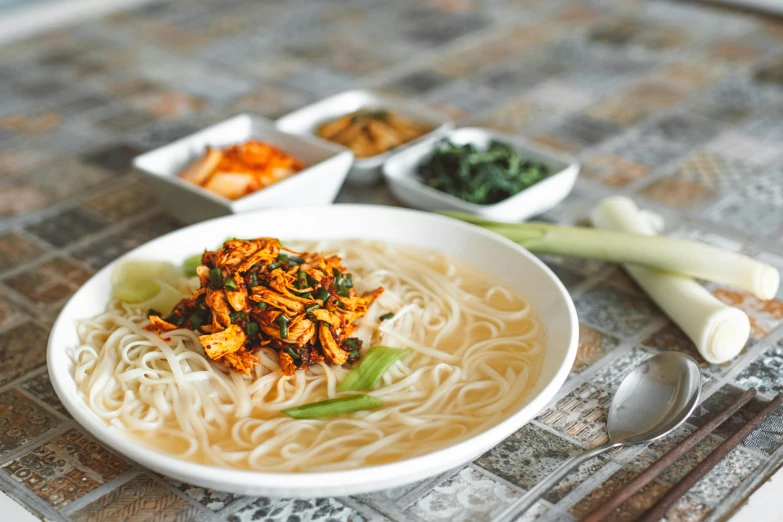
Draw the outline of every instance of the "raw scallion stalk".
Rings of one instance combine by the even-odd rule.
[[[368,410],[377,408],[383,406],[383,402],[373,397],[365,395],[353,395],[353,396],[323,401],[286,409],[281,412],[291,417],[297,419],[309,419],[331,417],[351,413],[362,410]]]
[[[449,216],[478,225],[505,237],[536,253],[557,254],[639,265],[711,281],[746,290],[765,300],[772,299],[776,294],[779,284],[779,273],[774,267],[740,254],[701,243],[675,238],[652,236],[624,231],[600,230],[590,228],[561,226],[538,222],[516,223],[496,222],[457,212],[445,212]]]
[[[745,313],[720,301],[701,285],[692,279],[682,275],[626,264],[625,269],[629,274],[694,343],[698,351],[708,363],[721,364],[735,357],[745,345],[750,333],[750,321]],[[656,230],[645,213],[639,210],[630,199],[623,197],[609,197],[600,202],[592,212],[592,222],[599,227],[650,235],[656,234]]]
[[[358,366],[352,369],[338,386],[337,391],[358,391],[370,389],[374,386],[395,362],[412,353],[412,349],[402,349],[383,346],[374,346],[368,350],[361,360]]]

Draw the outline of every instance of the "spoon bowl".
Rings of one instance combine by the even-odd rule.
[[[701,387],[699,366],[693,358],[678,352],[663,352],[643,362],[626,376],[615,393],[608,413],[607,428],[611,443],[632,444],[652,441],[665,435],[681,424],[693,411],[698,403]]]
[[[619,446],[649,442],[665,436],[684,422],[692,413],[698,403],[701,389],[701,375],[697,362],[691,357],[679,352],[661,352],[641,363],[625,377],[616,391],[610,406],[607,421],[609,440],[606,444],[592,448],[567,460],[548,476],[527,492],[519,507],[520,512],[527,509],[571,470],[587,460]]]

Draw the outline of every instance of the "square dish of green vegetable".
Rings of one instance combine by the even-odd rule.
[[[511,221],[522,220],[549,210],[565,198],[572,189],[580,168],[574,158],[529,142],[521,137],[480,128],[461,128],[452,130],[443,137],[434,137],[421,142],[391,157],[383,167],[384,175],[394,195],[408,205],[427,210],[464,210],[487,218]]]

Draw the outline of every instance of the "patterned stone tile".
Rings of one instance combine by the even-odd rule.
[[[580,373],[618,346],[620,342],[618,338],[604,333],[594,329],[584,324],[580,324],[579,333],[579,343],[578,350],[574,364],[571,371],[575,374]]]
[[[56,215],[45,218],[38,222],[27,226],[25,230],[58,247],[64,247],[104,228],[106,224],[103,220],[96,216],[77,208],[70,208]]]
[[[0,187],[0,217],[19,215],[20,214],[37,210],[44,207],[51,202],[50,197],[32,183],[17,183]]]
[[[0,456],[5,455],[55,428],[59,423],[58,419],[18,391],[13,389],[0,394]]]
[[[524,489],[529,489],[552,472],[567,459],[583,450],[571,442],[533,424],[528,424],[500,444],[476,460],[476,464],[504,479]],[[544,498],[555,501],[562,498],[576,486],[575,480],[583,479],[605,464],[605,459],[598,458],[585,463],[555,486]]]
[[[637,163],[617,155],[599,152],[591,152],[581,160],[582,167],[580,173],[582,177],[595,180],[613,187],[623,187],[645,177],[651,172],[648,166]]]
[[[747,313],[750,319],[751,331],[751,341],[756,341],[762,339],[767,335],[778,325],[783,321],[783,301],[775,299],[767,301],[763,301],[745,292],[737,290],[732,290],[724,288],[716,288],[712,293],[719,299],[727,304],[739,308]]]
[[[265,87],[247,94],[237,99],[231,106],[236,113],[248,112],[260,114],[272,118],[278,118],[295,109],[313,101],[313,96],[290,88],[284,88],[269,86]]]
[[[129,135],[129,139],[134,145],[138,145],[142,150],[150,150],[168,144],[193,133],[200,130],[189,121],[173,120],[162,120],[151,124]],[[127,159],[131,160],[132,156]]]
[[[778,343],[763,352],[737,376],[736,383],[743,388],[755,387],[758,391],[767,395],[772,395],[783,392],[783,345]]]
[[[19,387],[29,394],[33,396],[50,407],[67,417],[71,417],[70,416],[58,397],[50,381],[48,372],[42,372],[41,374],[23,382]]]
[[[72,252],[73,256],[96,269],[101,268],[120,256],[145,242],[146,241],[130,231],[124,229],[102,237],[88,243],[79,247]]]
[[[0,328],[6,325],[17,324],[26,318],[26,316],[17,305],[0,296]]]
[[[674,113],[659,118],[640,129],[640,137],[644,140],[657,140],[675,142],[681,145],[685,148],[689,148],[705,141],[717,133],[719,129],[715,122],[698,116],[685,113]]]
[[[465,468],[435,488],[419,500],[406,511],[408,515],[424,520],[441,520],[489,522],[520,497],[521,493],[495,481],[477,470],[470,468]]]
[[[32,322],[26,321],[11,329],[4,332],[0,338],[0,360],[4,361],[0,369],[0,387],[28,373],[44,364],[46,360],[46,347],[49,331]]]
[[[545,107],[525,98],[521,98],[507,103],[499,107],[483,117],[478,123],[481,125],[505,132],[517,132],[530,126],[544,119],[552,117]]]
[[[619,335],[626,337],[634,334],[662,316],[659,310],[646,296],[623,291],[606,284],[602,284],[585,292],[574,299],[577,310],[581,320],[588,324]]]
[[[621,468],[610,477],[569,509],[569,513],[578,518],[584,517],[606,501],[622,486],[636,476],[637,472],[630,468]],[[638,519],[640,515],[650,508],[665,494],[669,487],[654,481],[632,496],[616,511],[605,522],[631,522]]]
[[[86,202],[81,206],[99,215],[108,221],[119,222],[148,211],[156,206],[156,201],[149,189],[138,184],[132,184],[96,197]]]
[[[124,143],[114,143],[89,152],[84,157],[84,163],[97,165],[108,171],[119,174],[128,172],[131,167],[131,162],[134,157],[142,152],[142,150]]]
[[[632,47],[639,47],[651,51],[668,51],[678,48],[687,41],[687,33],[679,28],[660,26],[647,23],[632,19],[617,19],[599,25],[590,31],[589,37],[592,41],[614,46]]]
[[[609,393],[584,382],[572,392],[561,399],[551,408],[544,411],[537,420],[570,437],[576,439],[590,447],[598,446],[608,441],[608,436],[606,430],[606,419],[611,398]]]
[[[2,467],[13,479],[26,487],[45,501],[58,509],[72,502],[130,469],[130,465],[119,457],[100,446],[94,440],[77,430],[70,430],[47,443],[26,453]]]
[[[28,270],[15,275],[4,280],[7,285],[39,305],[46,306],[62,302],[73,294],[93,273],[72,261],[65,258],[58,257],[37,265]]]
[[[752,171],[752,167],[765,167],[779,159],[782,154],[778,147],[770,143],[759,140],[737,130],[730,130],[720,135],[706,146],[707,151],[724,159],[731,164],[747,166],[746,171]]]
[[[124,133],[154,121],[153,115],[141,110],[130,108],[124,108],[100,119],[96,123],[97,127],[103,130],[115,133]]]
[[[274,499],[263,497],[259,497],[227,517],[227,522],[248,522],[262,520],[325,520],[337,522],[361,522],[368,521],[367,517],[335,499],[330,498],[312,499]]]
[[[465,114],[474,114],[490,110],[499,106],[504,100],[498,99],[497,93],[483,86],[463,80],[457,80],[429,92],[425,97],[425,101],[440,106],[450,107],[459,111]]]
[[[634,347],[624,351],[620,354],[616,352],[614,357],[610,364],[600,369],[590,380],[593,383],[598,385],[607,390],[613,391],[617,389],[622,380],[639,364],[653,355],[652,353],[640,347]]]
[[[708,435],[687,453],[662,471],[657,478],[658,482],[668,486],[672,486],[677,483],[721,444],[722,439],[712,435]],[[696,429],[687,425],[683,425],[671,434],[652,443],[638,454],[628,465],[633,470],[640,473],[649,467],[666,453],[678,445]]]
[[[167,477],[162,477],[168,482],[175,487],[200,504],[205,506],[213,511],[220,511],[225,507],[241,497],[232,493],[218,491],[180,482],[174,479]]]
[[[610,122],[597,120],[580,114],[576,114],[567,117],[562,121],[555,124],[532,137],[536,141],[543,142],[556,145],[555,148],[573,153],[579,152],[586,148],[596,146],[618,132],[620,128]]]
[[[666,522],[699,522],[707,517],[710,513],[711,509],[702,503],[696,498],[690,494],[685,494],[665,515]]]
[[[551,79],[540,84],[526,93],[526,97],[534,102],[554,109],[561,112],[567,112],[580,110],[595,100],[594,96],[588,92],[572,86],[558,79]],[[592,122],[592,127],[596,129],[600,128],[600,122]],[[602,128],[607,129],[612,126],[606,125]]]
[[[168,489],[147,475],[139,475],[103,496],[72,513],[69,517],[75,522],[98,522],[104,520],[165,520],[188,521],[207,520],[199,514],[198,508],[190,504]]]
[[[665,176],[647,185],[638,191],[641,196],[668,206],[678,208],[687,208],[698,205],[705,205],[716,197],[716,193],[714,189],[699,182],[674,176]]]
[[[757,200],[742,199],[737,194],[731,194],[721,202],[709,208],[703,213],[703,217],[717,224],[737,230],[744,231],[751,230],[756,237],[772,236],[783,227],[783,214],[780,207],[773,203]]]
[[[596,119],[607,120],[623,126],[633,125],[660,111],[670,108],[683,99],[683,95],[671,88],[657,83],[641,84],[625,89],[618,94],[585,109],[586,114]]]
[[[742,446],[766,455],[770,455],[783,445],[783,407],[774,413],[756,430],[743,442]],[[696,426],[701,426],[734,401],[744,391],[731,385],[724,385],[698,406],[688,422]],[[755,397],[737,413],[713,432],[716,435],[726,438],[735,432],[765,406],[766,401]]]
[[[761,459],[745,450],[738,448],[731,452],[723,459],[703,478],[692,488],[691,494],[709,505],[715,505],[726,497],[730,493],[739,486],[741,482],[752,474],[762,463]]]

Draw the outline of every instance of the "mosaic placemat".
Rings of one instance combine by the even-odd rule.
[[[639,362],[662,349],[695,353],[690,342],[617,267],[597,262],[546,258],[575,299],[581,323],[580,353],[571,375],[553,403],[528,425],[468,466],[409,486],[372,494],[326,499],[295,500],[242,497],[183,484],[147,471],[104,448],[75,425],[54,395],[45,370],[45,345],[51,323],[66,300],[94,271],[133,247],[182,225],[167,216],[128,167],[132,156],[245,110],[273,117],[347,87],[368,86],[418,99],[461,121],[520,133],[536,141],[580,156],[584,170],[572,196],[544,219],[580,224],[598,198],[615,193],[628,194],[667,217],[668,233],[747,253],[783,268],[783,24],[706,6],[672,2],[549,0],[391,2],[354,0],[331,3],[299,0],[273,3],[215,0],[188,0],[153,5],[0,48],[0,488],[36,515],[53,521],[132,520],[321,520],[576,521],[744,389],[756,386],[761,397],[633,498],[613,518],[632,521],[701,460],[764,401],[783,389],[783,294],[769,303],[721,286],[708,287],[719,298],[748,312],[754,329],[749,344],[731,365],[703,365],[706,398],[694,417],[670,439],[605,455],[580,467],[523,515],[515,509],[529,488],[571,455],[603,442],[608,401],[619,380]],[[783,462],[783,412],[779,412],[666,514],[669,521],[723,520]],[[397,204],[383,186],[346,186],[338,200]]]

